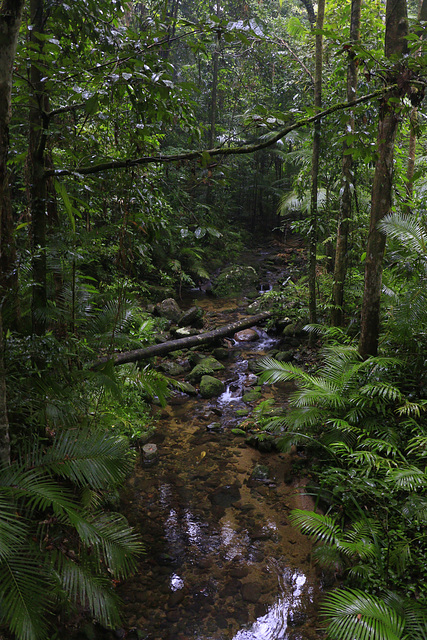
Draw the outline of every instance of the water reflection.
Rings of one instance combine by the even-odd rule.
[[[281,585],[280,594],[272,606],[270,606],[267,613],[256,620],[249,628],[240,630],[233,638],[233,640],[286,640],[287,637],[288,617],[292,609],[296,608],[300,605],[303,592],[303,586],[307,583],[307,578],[303,573],[296,571],[289,577],[287,569],[282,576],[279,576],[279,584]],[[284,592],[283,587],[291,582],[292,588],[287,587]]]

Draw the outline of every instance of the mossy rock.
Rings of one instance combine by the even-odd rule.
[[[179,386],[180,391],[193,396],[197,395],[197,391],[195,387],[191,384],[187,382],[180,382],[180,388]]]
[[[212,356],[208,356],[195,366],[192,370],[185,378],[190,382],[199,382],[204,375],[210,375],[215,372],[223,370],[224,366],[213,357]]]
[[[166,361],[159,364],[159,369],[169,376],[181,376],[184,372],[184,367],[178,363],[173,361]]]
[[[218,347],[213,350],[213,355],[216,359],[220,360],[224,360],[228,358],[230,354],[228,349],[223,347]]]
[[[254,390],[251,390],[243,395],[242,400],[245,402],[254,402],[259,400],[262,398],[262,394],[258,391]]]
[[[288,362],[292,361],[293,357],[293,352],[289,350],[288,351],[278,352],[275,357],[277,361],[284,362]]]
[[[243,417],[249,415],[250,411],[250,409],[248,408],[244,408],[236,410],[236,416]]]
[[[216,397],[222,394],[224,390],[224,383],[220,380],[212,376],[208,375],[203,375],[200,382],[200,393],[203,398],[209,398]]]
[[[292,337],[305,335],[303,328],[308,323],[299,321],[291,324],[288,324],[283,330],[282,335],[286,337]]]
[[[259,278],[254,268],[250,266],[232,265],[222,271],[216,280],[213,287],[213,292],[216,296],[221,297],[233,296],[253,287],[257,284]]]

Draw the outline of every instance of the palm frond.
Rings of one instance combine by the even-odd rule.
[[[326,515],[317,514],[316,512],[296,509],[289,514],[289,519],[291,524],[299,528],[303,533],[317,538],[328,544],[335,544],[339,542],[340,531],[339,527],[332,518]]]
[[[395,610],[401,618],[405,619],[405,634],[403,640],[427,640],[427,610],[423,605],[411,599],[401,596],[394,592],[387,592],[384,597],[384,602]]]
[[[2,578],[0,584],[0,614],[2,622],[7,622],[9,628],[19,640],[37,640],[45,639],[47,630],[46,615],[52,607],[52,593],[49,587],[49,583],[41,566],[39,557],[35,557],[24,552],[18,547],[13,555],[1,562],[0,567]]]
[[[267,356],[260,359],[258,363],[258,370],[262,371],[260,378],[260,382],[267,382],[273,384],[279,382],[283,382],[296,379],[306,382],[311,382],[312,377],[300,368],[290,363],[281,362],[270,357]]]
[[[25,541],[28,531],[28,527],[23,517],[17,512],[15,504],[9,500],[7,495],[2,495],[3,492],[0,489],[0,559],[9,557],[12,552]]]
[[[87,547],[91,547],[93,552],[97,554],[113,576],[120,579],[128,576],[134,570],[136,561],[135,556],[142,552],[143,548],[138,535],[127,523],[126,519],[119,514],[111,513],[92,514],[86,518],[79,516],[73,519],[72,523],[76,529],[82,541]]]
[[[322,606],[322,613],[327,619],[329,623],[328,630],[328,637],[334,640],[402,640],[404,625],[403,619],[397,614],[395,610],[376,597],[358,590],[339,590],[325,596]]]
[[[83,430],[76,431],[70,430],[59,434],[50,448],[46,453],[41,455],[38,462],[40,466],[62,477],[70,479],[78,485],[83,486],[89,486],[93,488],[105,488],[109,486],[114,486],[122,482],[125,476],[133,468],[134,455],[129,449],[126,438],[107,433],[91,432]]]
[[[388,237],[396,239],[407,249],[423,257],[427,256],[427,234],[424,226],[415,220],[413,216],[396,213],[392,213],[384,217],[379,224],[379,228],[386,233]]]
[[[390,470],[387,476],[387,480],[396,488],[407,491],[414,492],[421,488],[425,488],[427,485],[427,474],[419,468],[413,466],[409,467]]]
[[[111,587],[111,582],[107,576],[94,575],[93,568],[91,567],[86,568],[84,564],[77,564],[62,554],[57,554],[56,563],[58,568],[55,572],[56,580],[61,589],[65,592],[67,599],[77,604],[89,607],[92,616],[104,626],[110,628],[117,626],[120,621],[118,609],[118,599]]]

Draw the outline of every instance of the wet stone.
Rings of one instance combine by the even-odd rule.
[[[242,596],[244,601],[252,603],[257,603],[261,595],[261,587],[258,583],[252,582],[243,584],[241,590]]]
[[[287,621],[288,625],[291,626],[300,626],[305,623],[307,619],[307,615],[304,611],[296,609],[298,610],[292,610],[288,612]]]
[[[241,498],[240,492],[238,486],[233,485],[226,486],[220,487],[209,496],[209,498],[213,505],[222,507],[226,508],[230,506]]]
[[[168,606],[172,608],[178,605],[183,601],[185,597],[185,593],[184,589],[178,589],[170,594],[168,601]]]

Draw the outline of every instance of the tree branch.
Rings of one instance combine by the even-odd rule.
[[[293,131],[313,123],[318,120],[338,111],[344,110],[383,96],[391,90],[395,89],[398,85],[390,85],[348,102],[338,103],[312,116],[300,119],[284,128],[265,140],[252,144],[248,144],[238,147],[220,147],[207,150],[197,150],[171,155],[143,156],[139,158],[118,160],[96,164],[91,166],[79,167],[72,169],[54,169],[46,171],[46,177],[53,175],[57,177],[72,175],[88,175],[110,170],[125,168],[156,163],[161,164],[178,161],[192,160],[198,158],[219,156],[248,154],[272,146],[288,134]]]

